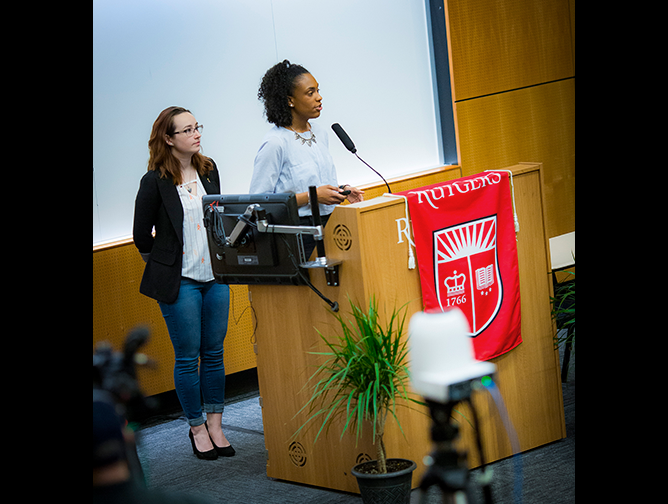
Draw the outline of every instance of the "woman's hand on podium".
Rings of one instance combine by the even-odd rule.
[[[347,198],[350,203],[356,203],[364,201],[364,196],[365,192],[355,187],[347,185],[343,188],[347,191],[351,191]]]

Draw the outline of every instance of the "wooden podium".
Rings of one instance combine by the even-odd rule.
[[[327,336],[335,336],[340,329],[329,308],[315,293],[305,286],[250,286],[252,304],[257,314],[257,362],[267,456],[267,473],[269,477],[355,493],[359,491],[351,469],[358,462],[376,458],[371,425],[365,425],[363,436],[357,444],[353,432],[340,439],[342,424],[333,424],[328,434],[313,443],[320,423],[292,438],[307,417],[305,413],[296,415],[310,397],[310,390],[303,387],[322,361],[314,352],[322,351],[324,346],[315,328]],[[518,244],[522,306],[522,330],[524,342],[516,349],[494,360],[498,367],[498,381],[523,451],[566,437],[558,358],[552,342],[553,329],[550,313],[550,289],[547,244],[544,229],[541,184],[541,165],[529,164],[509,168],[515,173],[515,189],[519,216],[522,227]],[[344,316],[350,312],[348,298],[368,308],[370,298],[375,295],[385,316],[408,302],[408,317],[422,309],[418,269],[408,270],[408,244],[404,234],[406,213],[404,198],[383,196],[361,203],[337,207],[327,224],[325,238],[327,257],[341,260],[338,288],[327,286],[324,270],[311,270],[311,281],[325,296],[339,303]],[[412,485],[417,486],[425,469],[423,459],[432,449],[429,431],[431,422],[426,410],[401,407],[397,411],[406,436],[402,435],[392,419],[388,419],[385,438],[388,457],[413,459],[418,465]],[[476,393],[474,400],[482,422],[483,444],[488,462],[512,455],[505,431],[486,393]],[[462,435],[460,448],[469,452],[469,465],[475,468],[479,463],[470,425],[459,416]],[[470,418],[469,413],[458,407],[460,412]]]

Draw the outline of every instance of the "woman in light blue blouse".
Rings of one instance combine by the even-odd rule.
[[[303,225],[310,225],[311,210],[308,197],[308,186],[316,186],[322,219],[324,226],[335,206],[347,199],[352,203],[362,201],[364,192],[347,184],[339,185],[334,164],[329,149],[327,130],[318,124],[310,124],[310,120],[320,117],[322,109],[322,98],[317,80],[303,67],[285,60],[268,70],[262,80],[258,96],[264,103],[267,120],[275,126],[266,134],[255,159],[253,175],[250,188],[250,193],[280,193],[291,192],[296,194],[300,217]],[[313,249],[304,236],[307,258]]]

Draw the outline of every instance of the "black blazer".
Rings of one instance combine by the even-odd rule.
[[[134,243],[141,254],[151,254],[146,265],[140,288],[140,293],[164,303],[174,303],[178,297],[181,279],[183,248],[183,226],[184,212],[177,189],[171,177],[161,178],[158,171],[149,171],[142,177],[135,204],[133,233]],[[220,177],[215,163],[212,159],[214,169],[205,177],[199,176],[205,188],[207,194],[220,194]],[[155,226],[155,237],[151,234]]]

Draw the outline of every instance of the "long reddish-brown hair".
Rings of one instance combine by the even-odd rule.
[[[174,128],[174,118],[178,115],[184,113],[190,113],[190,111],[181,107],[172,106],[162,111],[154,123],[148,144],[150,155],[148,163],[148,171],[158,171],[161,178],[165,178],[170,177],[176,185],[183,183],[180,162],[171,152],[172,147],[167,144],[165,140],[165,134],[170,136],[175,133]],[[213,167],[211,160],[198,152],[192,156],[192,165],[201,176],[207,176]]]

